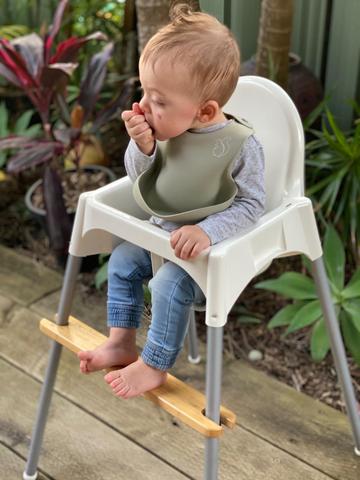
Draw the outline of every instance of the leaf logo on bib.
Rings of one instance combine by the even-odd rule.
[[[215,143],[215,145],[213,149],[213,154],[216,158],[220,158],[226,155],[229,151],[230,147],[231,137],[227,136],[227,137],[217,139]]]

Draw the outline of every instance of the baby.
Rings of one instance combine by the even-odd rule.
[[[238,46],[230,31],[212,16],[204,13],[190,11],[187,5],[174,7],[171,23],[160,30],[150,40],[141,55],[139,69],[143,93],[140,104],[134,103],[131,111],[124,111],[122,115],[130,140],[125,156],[125,164],[128,175],[134,183],[134,196],[139,205],[151,214],[150,222],[169,232],[170,244],[178,258],[191,261],[205,250],[256,222],[264,211],[264,160],[261,146],[247,123],[227,115],[221,110],[236,87],[239,75],[240,57]],[[189,310],[192,304],[206,301],[204,293],[187,272],[171,261],[165,262],[152,279],[151,257],[149,252],[128,242],[122,242],[111,254],[108,271],[108,324],[110,331],[108,340],[95,350],[79,352],[80,368],[83,374],[111,367],[119,368],[105,375],[105,379],[116,395],[126,399],[140,395],[163,384],[183,345],[188,325]],[[152,295],[152,319],[143,351],[139,358],[136,346],[136,330],[140,324],[143,308],[143,282],[148,279]]]

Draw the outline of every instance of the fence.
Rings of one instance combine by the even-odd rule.
[[[291,50],[301,56],[304,64],[312,70],[322,82],[325,92],[330,94],[329,106],[344,129],[349,127],[353,116],[353,108],[348,101],[355,100],[360,101],[360,0],[294,0],[294,12]],[[200,0],[201,9],[214,15],[232,29],[241,47],[243,60],[250,58],[256,51],[256,47],[259,23],[261,0]]]
[[[15,1],[9,0],[0,0],[0,24],[9,24],[26,25],[31,29],[38,27],[44,22],[48,24],[51,23],[53,11],[55,10],[57,4],[57,0],[19,0]]]

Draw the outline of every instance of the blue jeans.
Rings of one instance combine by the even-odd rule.
[[[205,297],[200,288],[188,273],[176,264],[169,261],[163,264],[149,283],[152,296],[152,319],[147,338],[141,357],[146,364],[161,370],[166,370],[172,367],[183,345],[188,326],[188,321],[191,304],[205,302]],[[152,274],[151,259],[149,252],[128,242],[123,242],[115,248],[111,255],[108,268],[108,299],[107,306],[109,327],[139,328],[144,305],[143,281],[151,278]]]

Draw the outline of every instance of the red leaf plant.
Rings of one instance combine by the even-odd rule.
[[[8,172],[16,174],[28,168],[42,164],[46,164],[44,171],[43,186],[47,215],[61,212],[67,214],[63,205],[62,190],[59,175],[55,172],[63,167],[63,160],[70,151],[78,152],[80,143],[89,142],[89,136],[97,131],[108,121],[128,105],[134,93],[136,79],[132,78],[126,81],[120,94],[95,115],[93,111],[105,79],[108,62],[113,52],[113,44],[109,42],[89,60],[86,72],[80,86],[79,97],[70,113],[66,99],[66,90],[70,76],[77,67],[77,56],[82,47],[91,40],[106,41],[108,37],[99,31],[83,37],[72,37],[55,45],[55,39],[60,29],[63,16],[69,0],[60,0],[53,18],[53,23],[42,37],[35,32],[9,41],[0,37],[0,75],[27,95],[40,116],[43,128],[42,138],[31,139],[14,135],[0,139],[0,151],[5,149],[18,150],[9,160],[7,166]],[[49,231],[50,238],[56,239],[52,243],[57,245],[57,249],[66,249],[71,229],[64,219],[58,222],[48,218],[46,223],[54,228],[53,234]],[[51,124],[50,111],[53,106],[59,107],[63,118],[62,126]],[[59,240],[59,231],[55,231],[57,223],[62,227],[63,245]],[[75,154],[74,163],[78,166],[80,156]]]

